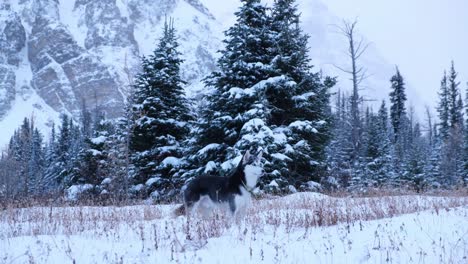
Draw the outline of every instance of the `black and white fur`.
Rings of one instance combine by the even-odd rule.
[[[263,172],[261,165],[262,151],[260,150],[257,154],[251,155],[249,151],[246,152],[234,172],[229,177],[209,176],[199,176],[189,183],[183,194],[184,198],[184,205],[185,213],[190,214],[198,211],[205,217],[209,216],[213,209],[226,206],[234,216],[239,217],[244,214],[251,200],[251,194]]]

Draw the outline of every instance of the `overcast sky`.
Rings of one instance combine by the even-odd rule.
[[[466,83],[468,79],[468,0],[322,0],[332,12],[341,17],[351,19],[357,17],[359,21],[358,27],[363,34],[374,43],[388,61],[399,66],[400,70],[411,87],[418,90],[424,102],[434,106],[437,100],[437,94],[444,69],[449,69],[451,60],[455,60],[455,67],[459,74],[460,85],[465,96]]]

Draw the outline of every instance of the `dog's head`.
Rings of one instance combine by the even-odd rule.
[[[261,161],[263,153],[264,152],[260,149],[257,153],[253,154],[250,153],[250,151],[246,151],[241,161],[242,166],[244,169],[244,173],[249,187],[254,187],[256,184],[257,180],[261,177],[263,173],[263,169]]]

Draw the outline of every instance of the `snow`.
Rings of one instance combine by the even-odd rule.
[[[229,98],[239,99],[245,97],[243,96],[252,97],[255,95],[255,90],[251,88],[241,89],[243,88],[233,87],[227,92],[230,94]]]
[[[235,158],[224,162],[221,164],[221,168],[225,171],[229,171],[233,168],[237,166],[240,162],[242,158],[242,155],[240,155]]]
[[[318,131],[312,126],[312,122],[308,121],[293,121],[289,126],[289,127],[297,129],[301,131],[303,131],[305,130],[313,132],[313,133],[317,133]]]
[[[169,166],[176,167],[180,166],[181,162],[182,161],[178,158],[174,157],[169,157],[165,158],[162,162],[162,164],[165,166],[171,165]]]
[[[160,180],[160,177],[155,177],[148,179],[145,184],[147,186],[152,186],[152,185]],[[140,188],[139,190],[141,190]]]
[[[92,143],[97,145],[100,144],[104,143],[106,141],[107,137],[103,136],[97,136],[99,137],[92,138],[91,141]]]
[[[183,216],[175,217],[172,211],[179,205],[142,205],[118,207],[37,207],[22,209],[6,209],[0,215],[0,259],[7,263],[157,263],[385,263],[466,263],[468,243],[468,226],[466,222],[468,215],[468,201],[466,197],[443,197],[409,196],[362,198],[335,198],[316,193],[296,193],[283,197],[254,201],[243,220],[239,222],[229,220],[229,215],[218,214],[216,218],[202,219],[194,218],[189,221]],[[417,207],[421,209],[407,214],[389,216],[393,207],[400,208]],[[369,210],[384,211],[385,217],[374,216]],[[373,204],[384,207],[385,211],[374,208]]]
[[[274,180],[272,180],[268,185],[268,186],[275,187],[279,187],[278,183]]]
[[[131,191],[138,192],[139,192],[146,187],[142,184],[139,184],[131,187]]]
[[[90,149],[87,151],[91,152],[91,155],[94,156],[102,155],[102,152],[98,150],[94,149]]]
[[[287,161],[285,160],[291,161],[293,160],[289,157],[283,154],[279,153],[275,153],[270,155],[275,159],[282,161]]]
[[[209,144],[200,150],[198,151],[198,155],[204,155],[208,152],[219,147],[219,144],[215,143],[210,143],[212,144]]]
[[[45,140],[49,140],[50,128],[51,123],[60,124],[60,118],[59,114],[46,104],[42,98],[37,95],[35,91],[31,89],[32,90],[27,90],[27,94],[25,93],[23,97],[17,97],[13,103],[12,107],[7,115],[2,119],[0,119],[0,151],[4,150],[14,132],[22,123],[24,118],[34,118],[34,122],[36,126],[45,137]]]
[[[309,92],[298,96],[294,96],[292,99],[296,101],[305,101],[310,99],[310,97],[312,97],[316,94],[313,92]]]
[[[321,184],[313,181],[308,181],[307,183],[307,187],[309,187],[309,190],[313,190],[318,191],[322,189],[322,185],[319,185]],[[330,181],[330,183],[335,183],[332,181]]]
[[[0,119],[0,152],[4,150],[14,132],[22,123],[25,118],[34,118],[35,125],[45,137],[46,142],[49,138],[50,126],[53,123],[58,124],[60,121],[60,117],[58,113],[45,103],[45,101],[37,94],[35,90],[30,87],[30,83],[33,75],[29,63],[27,48],[23,48],[19,54],[20,62],[16,71],[16,92],[15,99],[12,103],[12,106],[7,115]],[[23,22],[24,27],[28,25]]]
[[[287,138],[285,134],[283,133],[277,133],[276,129],[274,132],[273,130],[273,134],[274,142],[279,145],[280,145],[287,142]]]
[[[101,183],[101,185],[106,185],[111,183],[112,182],[111,178],[105,178]]]
[[[254,118],[246,122],[243,126],[241,130],[242,131],[248,132],[252,132],[254,130],[259,130],[260,128],[265,126],[265,125],[264,121],[258,118]]]
[[[215,171],[217,166],[215,162],[213,161],[209,161],[206,165],[204,171],[204,173],[207,173],[211,171]]]
[[[90,184],[84,184],[82,185],[73,185],[66,190],[66,194],[67,200],[72,201],[76,201],[82,193],[93,188],[94,186]]]
[[[68,29],[72,33],[75,40],[80,47],[85,48],[85,41],[87,34],[87,29],[85,25],[84,16],[84,6],[82,5],[75,9],[75,4],[76,0],[68,0],[64,1],[60,1],[59,8],[60,20]]]

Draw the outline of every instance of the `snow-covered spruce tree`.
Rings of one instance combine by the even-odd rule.
[[[394,155],[393,156],[393,166],[395,174],[392,180],[393,184],[398,187],[405,186],[407,182],[405,181],[407,172],[406,163],[409,150],[412,138],[412,131],[413,127],[412,120],[408,117],[405,105],[407,99],[405,91],[405,85],[404,80],[397,66],[395,75],[390,79],[391,84],[390,101],[390,118],[393,130]]]
[[[381,187],[389,183],[388,182],[392,171],[390,152],[391,154],[391,143],[389,134],[388,119],[388,111],[384,101],[383,100],[377,115],[372,114],[370,117],[367,134],[368,136],[366,147],[366,152],[364,156],[366,161],[365,169],[369,183],[368,187]]]
[[[272,72],[269,65],[272,59],[272,51],[273,43],[271,38],[270,25],[266,7],[261,4],[259,0],[243,0],[240,8],[235,14],[237,18],[236,23],[225,32],[224,48],[217,63],[219,69],[206,78],[205,85],[212,91],[207,96],[201,111],[197,129],[195,147],[190,159],[192,168],[189,174],[191,178],[201,174],[217,173],[222,175],[229,172],[236,164],[242,152],[252,147],[263,147],[272,146],[274,140],[272,131],[266,124],[268,113],[264,96],[264,86],[271,81]]]
[[[44,168],[44,158],[43,137],[37,128],[35,128],[33,119],[24,118],[22,126],[16,131],[10,140],[5,159],[9,165],[9,170],[15,170],[8,173],[11,175],[16,175],[16,177],[8,180],[9,184],[9,188],[8,192],[15,195],[19,195],[24,198],[40,194],[41,188],[40,184],[43,178]]]
[[[31,142],[33,126],[28,118],[23,119],[23,123],[18,132],[15,155],[16,160],[18,161],[21,167],[21,171],[20,176],[23,182],[23,194],[26,198],[30,194],[31,190],[30,192],[31,183],[33,180],[31,177],[32,171],[31,173],[30,168],[28,165],[29,160],[31,156]]]
[[[58,182],[56,178],[59,172],[59,168],[56,164],[58,160],[58,151],[57,134],[55,128],[55,124],[52,124],[52,127],[49,139],[46,145],[45,150],[45,167],[44,178],[42,182],[42,186],[41,187],[44,193],[50,193],[56,191],[58,188]]]
[[[25,197],[35,195],[42,189],[38,186],[42,180],[44,165],[44,153],[42,140],[42,136],[38,130],[34,126],[34,121],[27,118],[24,118],[23,123],[10,140],[7,153],[8,157],[13,163],[10,163],[13,167],[16,172],[11,172],[11,175],[18,175],[10,180],[10,188],[9,192],[13,194],[19,194]]]
[[[459,83],[457,80],[457,73],[455,70],[453,60],[451,66],[448,78],[447,89],[445,93],[441,92],[440,102],[444,102],[446,104],[438,108],[444,109],[444,112],[440,112],[440,118],[442,122],[447,118],[448,131],[442,130],[443,126],[441,126],[441,134],[447,133],[443,141],[441,150],[442,154],[440,164],[440,169],[444,179],[442,184],[446,187],[452,187],[456,185],[461,184],[463,176],[461,176],[463,165],[463,106],[459,99],[460,98]],[[446,109],[447,113],[444,113]]]
[[[115,125],[115,132],[109,135],[108,162],[108,166],[112,169],[112,173],[102,182],[102,188],[107,191],[112,199],[119,200],[126,200],[129,196],[129,190],[131,175],[133,175],[135,170],[133,164],[131,163],[130,140],[130,136],[133,125],[132,120],[130,117],[130,111],[126,111],[125,116],[116,120]]]
[[[390,81],[391,83],[390,101],[391,105],[390,108],[390,112],[391,122],[393,127],[395,139],[395,142],[399,136],[399,132],[402,126],[401,121],[406,115],[406,110],[405,103],[407,99],[405,92],[405,85],[404,80],[397,66],[395,75],[392,76]]]
[[[449,92],[447,84],[447,75],[445,71],[442,79],[441,82],[439,94],[439,101],[437,111],[438,111],[439,121],[439,133],[441,136],[443,141],[447,139],[449,132],[450,123],[449,122],[450,115],[449,110]]]
[[[84,122],[82,128],[84,139],[76,159],[74,162],[68,185],[77,187],[79,189],[79,193],[72,191],[74,196],[69,198],[81,198],[85,195],[92,195],[107,194],[107,190],[103,189],[102,185],[104,180],[111,174],[111,169],[109,166],[109,150],[111,142],[109,138],[114,132],[114,127],[111,121],[105,119],[103,113],[96,109],[97,114],[95,115],[93,125],[88,128],[90,132],[86,133],[85,124],[91,123],[91,118]],[[89,133],[89,137],[84,135]],[[78,193],[81,197],[77,197]]]
[[[281,177],[287,179],[288,183],[295,187],[305,188],[310,181],[319,182],[325,173],[326,167],[326,157],[325,150],[331,135],[330,126],[332,121],[330,105],[330,89],[335,83],[334,79],[327,77],[323,78],[321,73],[313,73],[308,54],[308,36],[304,34],[299,24],[299,13],[294,0],[278,0],[274,2],[272,13],[272,28],[275,44],[273,48],[273,58],[271,66],[278,81],[268,83],[265,88],[265,95],[270,109],[269,124],[273,130],[283,127],[287,140],[282,150],[277,153],[282,154],[279,165],[275,167],[275,157],[271,160],[273,168],[281,173]],[[263,182],[270,180],[267,174]],[[285,161],[287,170],[282,167]]]
[[[30,185],[29,190],[32,195],[42,195],[43,191],[42,189],[44,176],[45,162],[45,153],[43,143],[43,137],[41,133],[40,133],[38,129],[32,126],[32,133],[30,149],[31,149],[30,153],[31,155],[28,161],[29,172],[30,182],[29,180]]]
[[[352,169],[351,180],[349,190],[353,191],[364,192],[375,185],[374,184],[369,168],[367,166],[370,161],[374,159],[376,143],[375,140],[377,120],[377,118],[373,111],[371,112],[370,108],[367,106],[361,127],[360,144],[360,151],[358,154],[357,160],[355,160]]]
[[[425,177],[424,172],[425,168],[427,167],[426,163],[428,159],[427,155],[427,151],[428,145],[426,139],[422,135],[420,125],[419,123],[416,123],[412,131],[412,135],[411,143],[406,160],[407,166],[406,164],[407,171],[406,175],[406,180],[409,184],[409,186],[418,192],[424,191],[429,183]]]
[[[71,185],[71,178],[73,175],[73,167],[83,143],[82,133],[79,126],[76,125],[71,118],[66,115],[61,115],[61,125],[59,128],[59,133],[55,136],[55,128],[51,139],[52,139],[47,148],[47,166],[45,174],[45,183],[50,191],[59,191]]]
[[[465,188],[468,184],[468,84],[467,84],[465,100],[465,115],[466,121],[465,119],[464,138],[463,161],[462,171],[461,175],[463,180],[463,185]]]
[[[425,164],[424,173],[424,181],[427,187],[428,188],[435,189],[440,187],[440,168],[439,168],[441,157],[441,140],[440,135],[438,132],[437,124],[433,123],[433,117],[428,107],[426,107],[427,122],[426,126],[428,130],[427,137],[428,135],[428,143],[426,157],[427,159]]]
[[[267,15],[268,10],[257,0],[245,0],[237,13],[237,23],[226,32],[225,48],[218,62],[219,70],[207,78],[206,85],[213,90],[202,113],[197,141],[199,149],[192,157],[196,167],[192,172],[193,176],[203,173],[214,173],[223,174],[229,172],[243,152],[248,149],[260,147],[264,149],[265,173],[260,182],[261,187],[269,191],[292,191],[311,180],[319,180],[320,176],[319,171],[324,169],[325,144],[328,139],[327,129],[330,117],[328,88],[334,84],[334,80],[326,79],[323,83],[320,74],[311,74],[307,50],[307,38],[299,28],[297,11],[293,1],[276,1],[273,7],[271,16]]]
[[[351,122],[349,122],[349,108],[347,96],[343,93],[338,92],[335,109],[333,114],[332,129],[332,133],[331,140],[327,148],[327,160],[329,177],[322,179],[322,181],[326,187],[333,188],[345,188],[349,187],[351,178],[352,164],[351,164],[353,149],[351,138]]]
[[[130,148],[133,154],[132,159],[136,169],[133,178],[133,191],[139,195],[146,196],[150,194],[154,199],[170,199],[184,180],[175,175],[184,151],[182,144],[189,132],[188,122],[190,118],[188,103],[185,98],[183,85],[186,83],[180,78],[180,66],[182,62],[178,49],[178,43],[175,29],[172,21],[165,23],[163,33],[156,48],[151,56],[142,58],[142,71],[135,80],[132,113],[135,124],[130,137]]]
[[[455,129],[457,128],[460,129],[463,122],[463,106],[461,100],[461,94],[459,88],[459,83],[456,78],[458,74],[455,69],[453,60],[452,62],[448,78],[448,98],[449,118],[450,128]]]

